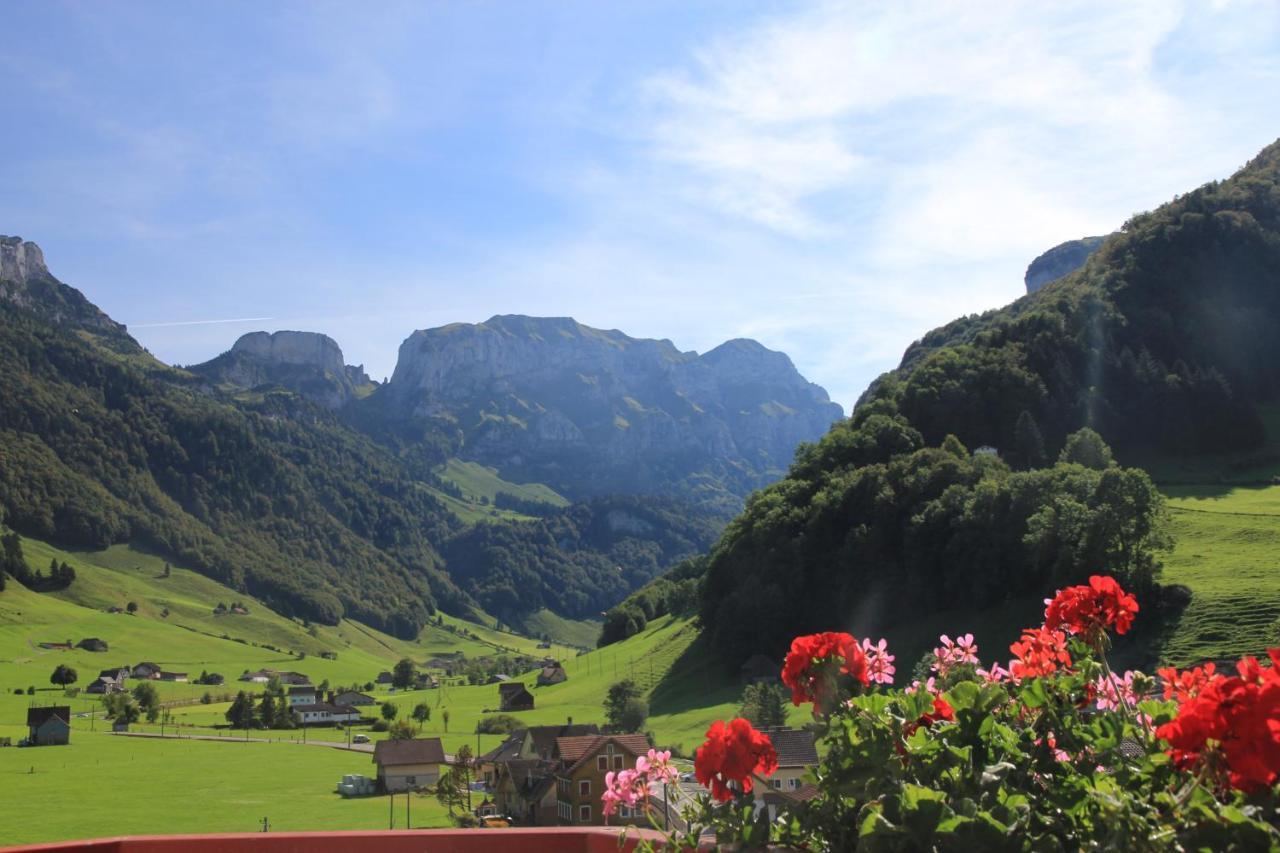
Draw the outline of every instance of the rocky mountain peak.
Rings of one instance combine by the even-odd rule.
[[[88,330],[109,341],[114,348],[131,351],[139,348],[128,334],[124,326],[114,321],[92,303],[79,291],[57,280],[48,270],[42,250],[34,243],[15,236],[0,236],[0,299],[28,310],[57,325]]]
[[[1080,268],[1102,244],[1106,240],[1106,236],[1093,236],[1065,242],[1046,251],[1031,262],[1024,276],[1024,282],[1028,293],[1034,293],[1046,285]]]
[[[308,365],[322,369],[341,371],[345,366],[342,350],[332,338],[320,333],[296,331],[279,331],[272,333],[260,331],[246,334],[237,340],[232,348],[231,353],[243,353],[273,364]]]
[[[264,390],[274,387],[292,391],[330,409],[340,409],[373,384],[361,366],[346,366],[341,348],[332,338],[320,333],[287,330],[270,333],[261,331],[245,334],[236,341],[231,350],[206,363],[188,368],[213,382],[247,390]]]
[[[42,251],[35,243],[23,240],[19,237],[0,235],[0,280],[25,283],[33,279],[50,277]]]

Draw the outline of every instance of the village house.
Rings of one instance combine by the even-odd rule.
[[[318,725],[356,722],[360,720],[361,716],[359,711],[352,707],[325,703],[312,703],[292,705],[291,710],[296,722],[301,725]]]
[[[396,739],[377,741],[372,761],[377,765],[377,777],[380,790],[393,793],[417,789],[435,784],[448,763],[440,738],[422,738],[418,739]]]
[[[125,689],[124,682],[130,671],[128,667],[121,667],[103,670],[99,673],[98,677],[85,688],[87,693],[102,695],[121,692]]]
[[[132,667],[131,677],[135,679],[148,680],[160,678],[161,666],[152,662],[142,662]]]
[[[765,730],[777,753],[778,767],[774,773],[761,778],[764,784],[757,789],[757,805],[762,803],[761,795],[768,790],[793,794],[802,790],[806,786],[805,775],[819,764],[819,760],[814,735],[811,731],[777,727],[772,727]]]
[[[100,638],[91,638],[82,639],[77,645],[77,647],[92,652],[107,652],[109,649],[108,643]]]
[[[500,711],[519,711],[532,710],[534,706],[534,698],[523,683],[517,682],[499,683]]]
[[[328,700],[330,704],[352,706],[369,706],[374,705],[378,702],[375,698],[366,694],[354,691],[343,691],[338,693],[331,692]]]
[[[283,671],[263,670],[266,672],[279,678],[280,682],[284,685],[307,686],[311,685],[311,679],[305,674],[293,671]]]
[[[188,674],[185,672],[179,672],[161,671],[158,675],[158,680],[169,682],[188,682]]]
[[[558,809],[557,788],[554,762],[537,759],[512,759],[496,765],[495,778],[489,788],[498,812],[509,817],[519,824],[548,826],[557,824]]]
[[[595,724],[574,724],[571,717],[565,725],[554,725],[534,726],[513,732],[498,746],[478,758],[478,776],[492,788],[497,784],[499,765],[515,760],[540,760],[550,763],[556,756],[556,740],[563,737],[573,737],[599,734],[599,727]]]
[[[318,701],[316,689],[310,685],[288,687],[287,695],[290,706],[294,707],[302,705],[316,705]]]
[[[537,677],[537,686],[547,686],[561,683],[567,680],[568,676],[562,665],[558,662],[550,662],[545,665],[539,673]]]
[[[415,687],[418,689],[437,689],[439,686],[439,680],[432,674],[419,671],[415,677]]]
[[[635,768],[637,757],[646,753],[650,747],[647,738],[641,734],[618,734],[577,737],[558,738],[556,747],[560,765],[556,772],[557,788],[557,816],[561,824],[582,825],[605,825],[600,799],[606,773]],[[614,824],[626,824],[640,821],[642,816],[621,810],[612,820]]]
[[[51,706],[40,708],[29,708],[27,712],[28,740],[31,745],[64,745],[69,743],[71,711],[69,706]]]

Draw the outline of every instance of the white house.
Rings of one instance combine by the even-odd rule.
[[[359,721],[360,717],[359,711],[349,706],[335,705],[324,703],[314,703],[312,704],[301,704],[292,706],[292,712],[297,722],[302,725],[327,724]]]
[[[288,700],[291,707],[296,707],[302,705],[313,705],[317,703],[318,699],[316,689],[311,685],[302,685],[288,688]]]

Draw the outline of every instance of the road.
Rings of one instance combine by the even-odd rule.
[[[373,753],[374,744],[353,744],[349,746],[344,742],[337,742],[309,739],[305,741],[252,737],[226,737],[207,735],[194,735],[147,733],[142,732],[112,732],[114,736],[141,738],[195,740],[225,743],[289,743],[337,749],[354,752]]]

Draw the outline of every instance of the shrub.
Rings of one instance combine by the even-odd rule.
[[[484,717],[477,722],[476,729],[477,734],[509,734],[526,726],[514,716],[499,714]]]

